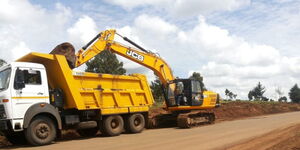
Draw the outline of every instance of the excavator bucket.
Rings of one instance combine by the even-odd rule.
[[[75,49],[73,45],[67,42],[60,44],[55,47],[50,53],[51,54],[57,54],[64,55],[66,58],[70,68],[72,69],[75,68],[76,55],[75,54]]]

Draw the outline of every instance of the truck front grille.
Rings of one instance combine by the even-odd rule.
[[[4,105],[0,105],[0,119],[6,119],[6,117]]]

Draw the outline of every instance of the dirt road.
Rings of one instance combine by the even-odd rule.
[[[66,141],[58,141],[54,144],[42,147],[6,147],[9,149],[16,149],[21,150],[26,149],[35,150],[58,150],[62,149],[66,150],[68,149],[76,150],[93,149],[110,150],[117,149],[119,150],[124,149],[136,150],[161,149],[165,150],[182,149],[196,150],[203,149],[227,149],[245,142],[250,141],[256,138],[263,138],[261,136],[275,130],[281,130],[300,123],[300,112],[291,112],[293,113],[288,113],[264,116],[255,117],[239,120],[222,122],[210,125],[189,129],[166,128],[164,129],[147,130],[140,134],[126,134],[116,137],[96,137],[88,139],[83,138]],[[258,143],[257,147],[261,146]]]

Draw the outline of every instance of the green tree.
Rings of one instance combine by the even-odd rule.
[[[237,94],[235,94],[229,90],[227,89],[225,90],[225,94],[228,98],[229,96],[229,99],[235,99],[237,96]]]
[[[194,79],[200,82],[200,86],[203,91],[206,91],[207,90],[203,82],[203,78],[200,73],[196,72],[193,72],[192,76],[190,76],[190,79]]]
[[[156,79],[153,81],[151,81],[151,85],[150,86],[152,93],[153,96],[156,102],[162,102],[164,100],[162,88],[162,85],[158,77],[156,75]]]
[[[277,93],[278,99],[278,100],[283,97],[284,92],[282,90],[280,87],[276,87],[275,90],[276,95]]]
[[[97,55],[91,60],[86,63],[87,67],[85,70],[86,72],[103,73],[113,74],[118,75],[122,75],[126,73],[126,71],[123,67],[123,62],[119,62],[115,54],[107,50],[104,51]]]
[[[228,89],[225,89],[225,94],[228,99],[228,96],[230,92]]]
[[[249,90],[248,96],[249,100],[252,100],[254,98],[256,100],[261,100],[268,101],[268,98],[264,97],[263,94],[264,94],[266,90],[264,86],[259,82],[258,83],[256,87],[254,87],[250,92]]]
[[[300,90],[297,84],[296,84],[290,89],[289,96],[292,102],[296,103],[300,103]]]
[[[287,102],[287,97],[285,96],[281,97],[277,100],[280,102]]]
[[[5,63],[6,65],[6,61],[2,59],[0,59],[0,67],[4,65]]]
[[[250,102],[253,98],[253,91],[251,89],[248,94],[248,98]]]

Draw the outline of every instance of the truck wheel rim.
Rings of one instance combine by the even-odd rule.
[[[135,126],[139,126],[141,123],[141,119],[138,117],[137,116],[134,120],[134,124]]]
[[[41,139],[45,139],[49,136],[50,132],[50,127],[45,123],[41,123],[37,125],[35,129],[36,133],[36,136]]]
[[[111,122],[111,127],[114,129],[118,128],[119,124],[119,122],[115,119],[114,118]]]

